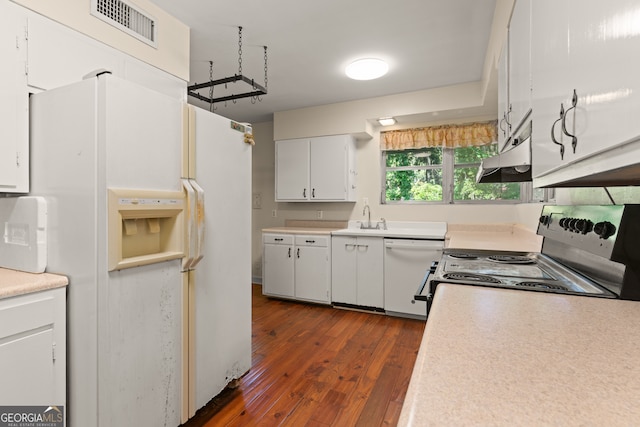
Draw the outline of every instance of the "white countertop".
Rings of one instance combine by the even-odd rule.
[[[587,426],[637,426],[640,416],[640,302],[625,301],[524,291],[441,284],[436,293],[399,421],[399,426]]]

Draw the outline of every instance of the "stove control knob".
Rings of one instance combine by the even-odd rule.
[[[566,230],[568,227],[569,218],[561,218],[559,222],[560,227],[561,227]]]
[[[543,215],[539,218],[539,222],[543,225],[549,225],[550,221],[550,216],[548,215]]]
[[[577,229],[576,225],[578,220],[576,218],[572,218],[568,220],[568,227],[570,231],[575,232],[577,231]]]
[[[593,230],[593,224],[590,220],[586,219],[578,219],[576,223],[576,231],[581,233],[582,234],[586,234]]]
[[[607,221],[606,221],[596,223],[593,227],[593,230],[600,238],[605,239],[615,234],[616,230],[616,226]]]

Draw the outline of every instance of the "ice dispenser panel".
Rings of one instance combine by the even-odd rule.
[[[174,259],[178,259],[184,257],[183,242],[183,228],[184,194],[180,191],[168,191],[121,189],[109,189],[109,222],[108,226],[109,242],[109,271],[122,269]]]

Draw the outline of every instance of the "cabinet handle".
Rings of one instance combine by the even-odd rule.
[[[297,251],[297,258],[300,258],[300,248],[298,248]]]
[[[284,241],[283,240],[283,238],[275,238],[274,240],[278,242]]]
[[[507,122],[506,121],[506,113],[503,113],[503,117],[500,121],[499,124],[499,128],[502,132],[504,137],[506,138],[506,130],[507,129],[503,128],[503,123]]]
[[[349,247],[354,248],[357,246],[354,244],[345,244],[345,249],[348,249]]]
[[[303,197],[306,198],[306,188],[304,188],[303,191]]]
[[[509,121],[509,115],[512,111],[512,106],[510,103],[507,112],[504,113],[504,119],[506,124],[507,124],[509,130],[511,128],[511,124]]]
[[[575,153],[577,144],[577,137],[567,131],[566,124],[566,118],[568,114],[571,110],[576,108],[578,99],[577,93],[574,88],[572,99],[572,106],[566,110],[562,119],[562,130],[564,134],[572,139],[572,144],[573,153]]]
[[[305,240],[306,243],[314,243],[317,241],[313,240]]]
[[[564,152],[564,145],[560,142],[556,140],[554,130],[555,132],[555,127],[558,122],[563,120],[565,113],[563,104],[561,104],[560,116],[553,124],[551,130],[551,138],[553,143],[558,145],[560,146],[560,150],[561,160],[563,160]]]
[[[288,250],[288,258],[291,258],[291,247],[289,247]]]
[[[360,247],[367,249],[368,247],[368,245],[357,245],[358,248],[362,248]]]
[[[315,188],[313,188],[312,191],[312,198],[315,198]]]

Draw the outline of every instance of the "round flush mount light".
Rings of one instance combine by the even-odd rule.
[[[357,80],[372,80],[381,77],[387,73],[389,68],[388,64],[384,60],[373,58],[367,58],[363,59],[360,59],[353,62],[347,66],[345,72],[348,77]]]

